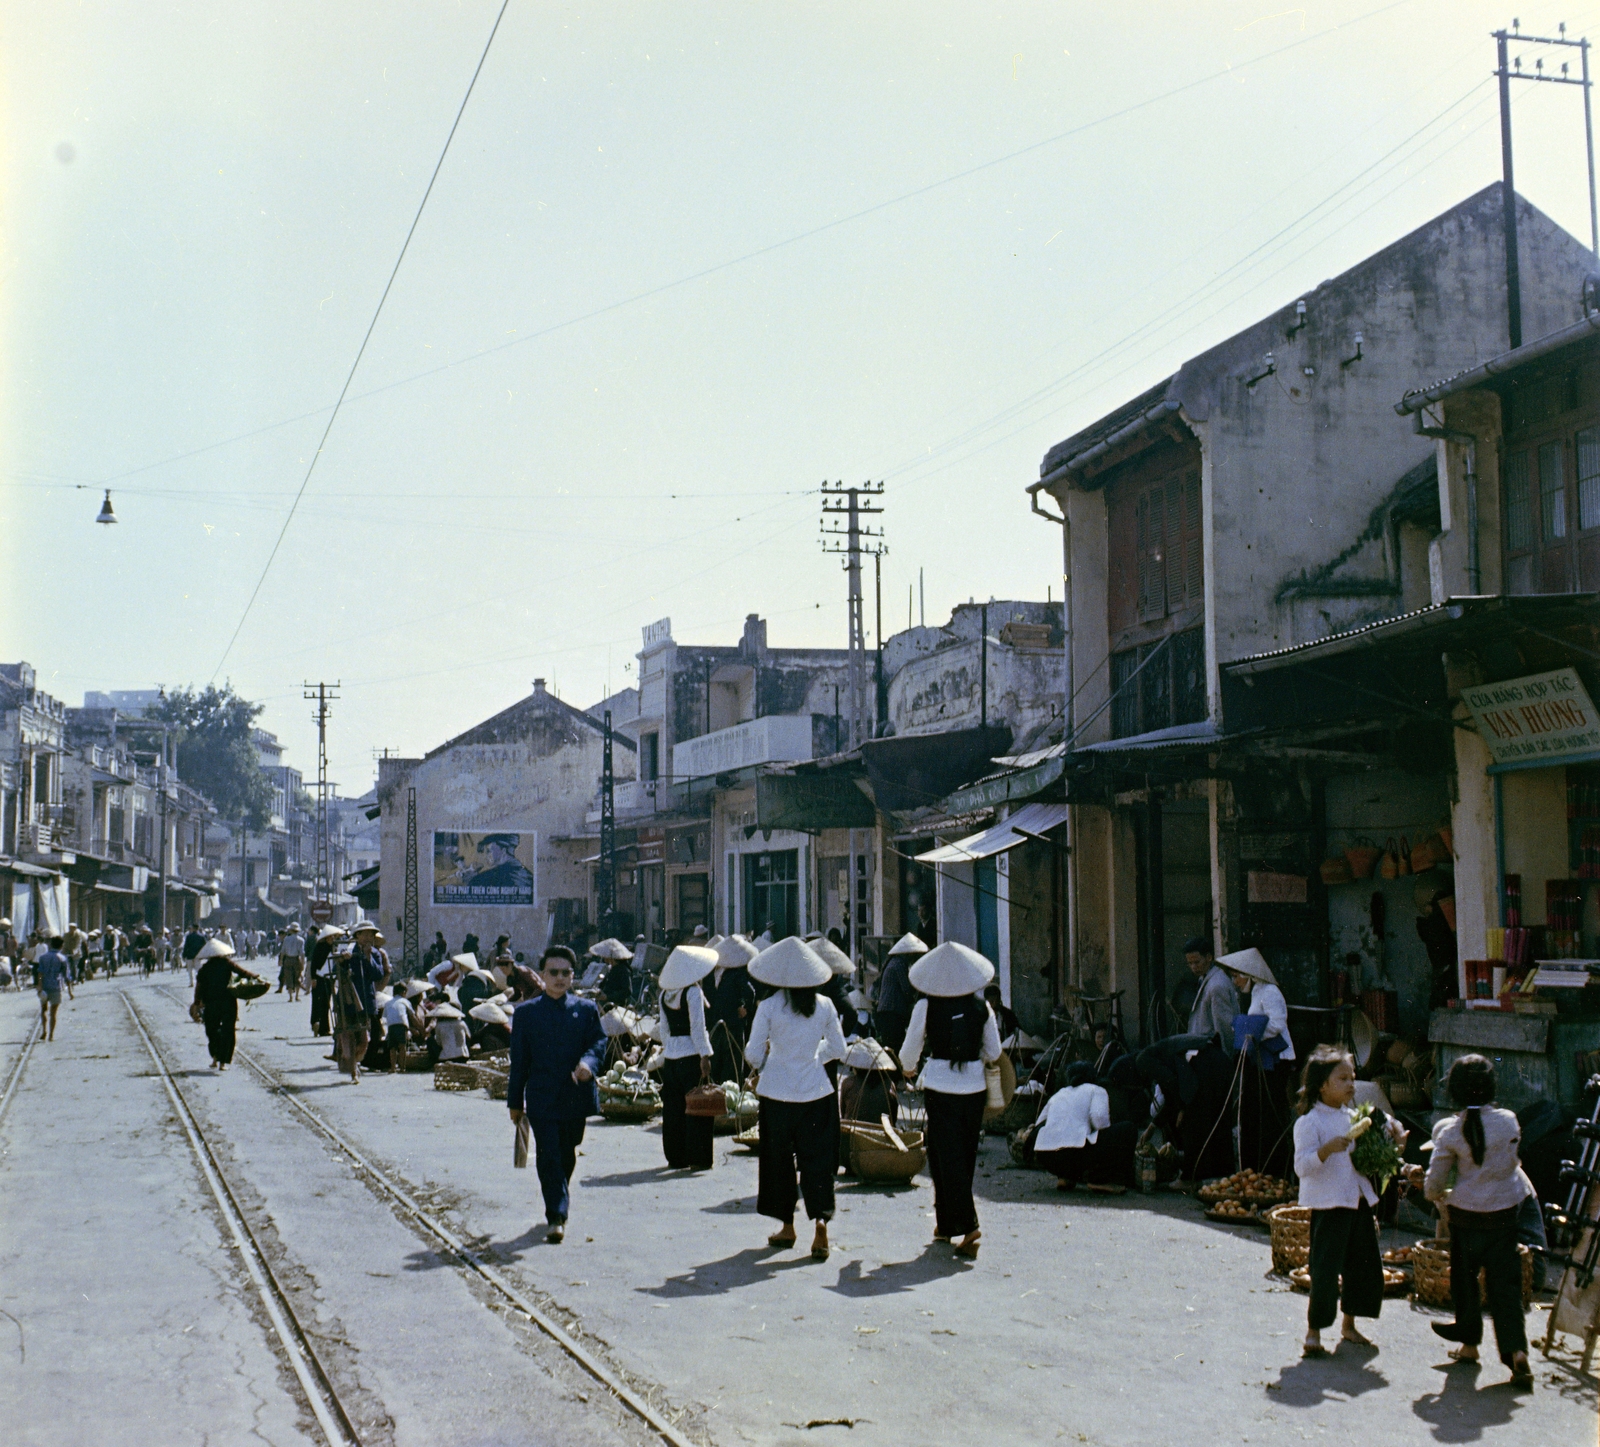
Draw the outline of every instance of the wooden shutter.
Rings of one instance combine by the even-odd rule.
[[[1186,570],[1184,564],[1184,538],[1182,482],[1175,478],[1165,485],[1165,534],[1166,610],[1170,615],[1182,611],[1186,600]]]
[[[1192,473],[1183,483],[1184,511],[1183,541],[1187,599],[1191,606],[1200,604],[1203,600],[1203,538],[1200,477]]]
[[[1164,488],[1159,485],[1141,494],[1137,502],[1136,538],[1139,572],[1139,616],[1141,621],[1159,620],[1167,612],[1166,573],[1164,554],[1165,528],[1165,503]]]

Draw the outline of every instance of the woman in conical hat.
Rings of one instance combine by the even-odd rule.
[[[712,1077],[718,1081],[741,1081],[745,1072],[743,1052],[757,1005],[757,998],[748,973],[748,966],[758,953],[747,940],[735,936],[719,939],[714,948],[718,963],[701,983],[707,998],[707,1026],[713,1052]]]
[[[873,1015],[877,1036],[889,1049],[897,1051],[902,1043],[915,1001],[908,977],[911,964],[928,950],[926,943],[913,933],[907,933],[891,947],[882,975],[878,982]]]
[[[1240,1036],[1244,1058],[1239,1088],[1239,1148],[1241,1165],[1275,1175],[1287,1175],[1291,1149],[1289,1134],[1292,1119],[1289,1099],[1295,1054],[1289,1032],[1286,1000],[1261,952],[1253,947],[1217,958],[1216,964],[1226,971],[1236,988],[1246,1020],[1264,1016],[1267,1023],[1258,1036],[1255,1031],[1260,1025],[1243,1027]]]
[[[682,944],[671,951],[659,974],[662,1037],[664,1060],[661,1070],[662,1141],[668,1169],[710,1170],[713,1164],[713,1117],[686,1115],[686,1094],[710,1076],[711,1047],[706,1024],[706,1000],[700,983],[717,965],[717,954],[710,949]]]
[[[846,1048],[836,1009],[818,989],[832,977],[830,966],[804,941],[789,936],[767,947],[749,965],[751,977],[775,989],[757,1008],[745,1056],[759,1073],[759,1155],[758,1212],[781,1222],[768,1244],[782,1249],[796,1242],[794,1219],[797,1200],[802,1197],[814,1226],[812,1257],[825,1260],[829,1252],[828,1223],[834,1211],[834,1181],[838,1167],[839,1133],[838,1098],[826,1064],[843,1058]]]
[[[949,940],[916,959],[909,972],[909,983],[924,996],[914,1006],[899,1056],[909,1079],[925,1051],[927,1058],[921,1077],[927,1121],[927,1157],[935,1194],[935,1241],[959,1240],[954,1249],[963,1256],[976,1258],[981,1234],[972,1189],[978,1155],[986,1097],[985,1064],[999,1059],[1000,1041],[996,1020],[981,992],[994,976],[994,966],[980,953]]]
[[[257,981],[261,977],[237,962],[232,948],[219,938],[207,942],[196,956],[196,982],[191,1014],[199,1017],[205,1027],[213,1069],[224,1070],[232,1062],[236,1045],[238,1002],[230,987],[234,975]]]

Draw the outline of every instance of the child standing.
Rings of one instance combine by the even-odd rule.
[[[1448,1215],[1454,1324],[1433,1323],[1434,1333],[1460,1344],[1449,1356],[1456,1361],[1476,1362],[1483,1331],[1478,1279],[1483,1268],[1500,1359],[1510,1368],[1512,1385],[1525,1389],[1534,1386],[1528,1358],[1522,1297],[1522,1275],[1516,1236],[1516,1220],[1522,1201],[1533,1193],[1533,1185],[1519,1164],[1520,1125],[1512,1112],[1492,1106],[1497,1081],[1491,1060],[1471,1053],[1456,1060],[1447,1075],[1447,1092],[1460,1113],[1439,1122],[1434,1128],[1432,1156],[1425,1177],[1425,1195]]]
[[[1325,1356],[1320,1332],[1333,1324],[1339,1304],[1343,1306],[1342,1340],[1364,1346],[1374,1345],[1357,1328],[1356,1317],[1379,1317],[1383,1294],[1383,1277],[1373,1210],[1378,1198],[1370,1181],[1355,1170],[1349,1152],[1368,1123],[1353,1124],[1350,1107],[1356,1091],[1353,1058],[1342,1047],[1319,1045],[1307,1061],[1298,1100],[1299,1117],[1294,1126],[1294,1166],[1300,1182],[1299,1203],[1311,1208],[1309,1268],[1312,1283],[1303,1356]],[[1405,1135],[1391,1122],[1391,1135],[1401,1143]]]

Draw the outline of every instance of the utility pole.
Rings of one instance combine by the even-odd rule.
[[[606,709],[603,720],[603,751],[601,785],[600,858],[596,878],[596,898],[597,926],[602,932],[612,928],[616,905],[616,852],[614,798],[613,735],[611,711]]]
[[[317,853],[316,898],[330,900],[335,892],[332,885],[329,846],[327,738],[327,724],[331,704],[338,696],[339,682],[303,684],[303,698],[317,704],[312,717],[318,728],[318,766],[316,839]]]
[[[418,861],[416,799],[416,788],[408,787],[405,870],[402,925],[404,965],[409,975],[414,976],[420,971]]]
[[[824,553],[843,555],[848,581],[848,623],[849,749],[858,748],[869,734],[867,726],[867,705],[861,559],[864,552],[880,556],[885,550],[882,531],[863,527],[860,518],[882,513],[883,509],[872,501],[883,494],[882,482],[851,486],[824,482],[821,529]]]
[[[1600,260],[1600,208],[1597,203],[1589,61],[1590,42],[1585,38],[1567,38],[1565,23],[1559,24],[1557,37],[1523,35],[1515,19],[1509,32],[1503,29],[1492,32],[1496,42],[1503,180],[1502,193],[1509,343],[1513,349],[1522,346],[1520,272],[1513,174],[1513,154],[1510,103],[1510,81],[1519,80],[1581,86],[1583,92],[1585,133],[1591,222],[1591,249]],[[1579,49],[1581,77],[1570,77],[1568,62],[1562,61],[1559,74],[1545,74],[1543,57],[1537,58],[1533,71],[1523,71],[1521,55],[1509,57],[1510,44]]]

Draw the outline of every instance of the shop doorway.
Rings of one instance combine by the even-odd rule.
[[[698,926],[710,927],[709,876],[703,873],[677,875],[676,923],[678,929],[687,936]]]
[[[798,933],[798,850],[793,849],[742,855],[744,918],[746,929],[753,937],[770,926],[774,940]]]
[[[1185,963],[1183,945],[1190,937],[1210,935],[1214,914],[1211,893],[1209,806],[1206,801],[1174,801],[1154,797],[1134,813],[1138,868],[1138,901],[1140,949],[1140,1004],[1138,1032],[1145,1044],[1185,1030],[1187,1023],[1186,1002],[1194,980]]]

